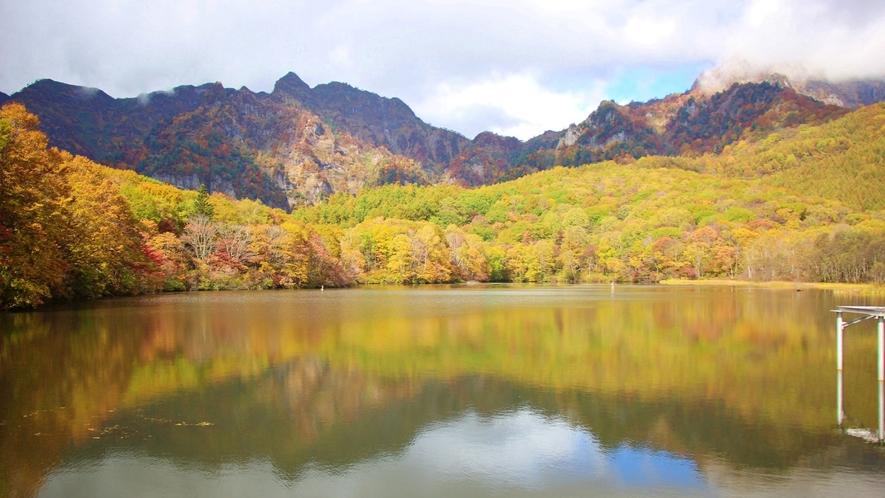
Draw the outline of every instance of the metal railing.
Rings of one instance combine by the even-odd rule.
[[[878,344],[878,427],[875,439],[881,444],[885,439],[885,388],[885,307],[861,306],[839,306],[837,310],[833,310],[837,315],[836,327],[837,359],[837,418],[839,426],[842,427],[845,417],[843,406],[843,386],[842,382],[843,366],[844,329],[852,325],[871,319],[877,319]],[[843,313],[857,314],[862,316],[849,322],[843,322]]]

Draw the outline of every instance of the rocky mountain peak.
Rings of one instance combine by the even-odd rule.
[[[295,98],[300,99],[310,92],[310,87],[296,74],[291,71],[275,82],[273,94],[278,94],[283,93]]]
[[[209,85],[201,96],[203,105],[221,105],[229,95],[235,93],[235,90],[225,88],[220,82],[216,82],[216,83]]]
[[[810,97],[825,104],[853,109],[885,100],[885,81],[872,79],[833,81],[810,75],[800,68],[793,68],[783,73],[770,68],[757,68],[744,61],[729,61],[719,66],[704,72],[695,80],[690,93],[696,97],[708,98],[715,94],[727,91],[733,84],[766,83],[782,88],[795,90],[798,94]]]
[[[83,87],[59,82],[49,79],[42,79],[37,81],[25,88],[20,93],[31,93],[41,95],[52,98],[59,96],[76,101],[92,101],[107,105],[112,104],[114,99],[104,92],[96,88]]]
[[[493,132],[485,131],[480,133],[474,138],[473,143],[479,146],[493,146],[502,147],[515,150],[519,148],[522,143],[515,137],[499,135],[499,134]]]

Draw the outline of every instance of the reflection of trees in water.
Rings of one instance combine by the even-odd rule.
[[[0,428],[0,488],[6,496],[32,496],[38,489],[46,471],[58,462],[70,443],[78,444],[91,438],[100,431],[102,422],[115,409],[121,406],[126,380],[131,374],[137,343],[129,336],[115,332],[127,328],[125,318],[86,311],[59,310],[52,313],[30,313],[12,314],[1,316],[0,330],[4,331],[0,360],[0,419],[5,425]]]
[[[46,470],[61,461],[71,443],[85,451],[109,444],[143,449],[137,435],[150,433],[169,445],[165,454],[189,456],[211,465],[242,458],[269,458],[287,475],[296,477],[308,461],[335,467],[404,448],[424,426],[473,410],[486,415],[526,405],[551,416],[561,416],[590,430],[608,448],[635,441],[702,460],[717,454],[737,464],[781,468],[833,441],[815,433],[830,426],[834,406],[831,298],[825,293],[754,292],[728,289],[645,294],[636,299],[576,300],[555,304],[529,299],[482,304],[482,293],[442,312],[423,302],[346,302],[358,294],[342,293],[341,310],[290,301],[244,306],[199,300],[181,310],[161,304],[140,310],[127,300],[105,302],[95,307],[3,316],[0,364],[0,458],[7,494],[37,490]],[[113,425],[131,428],[129,440],[92,439],[98,431]],[[865,374],[846,371],[846,387],[866,382]],[[849,340],[848,349],[863,347],[870,338],[861,334]],[[179,427],[174,422],[195,423],[214,422],[212,428]],[[865,404],[849,391],[846,398],[857,406]],[[869,361],[859,357],[849,368]]]
[[[361,372],[333,370],[313,360],[296,360],[248,382],[234,381],[218,385],[199,393],[182,393],[115,417],[107,423],[129,428],[131,434],[150,433],[153,437],[149,446],[135,438],[119,439],[106,443],[89,442],[67,459],[97,458],[102,454],[93,447],[124,449],[216,472],[224,464],[269,460],[280,475],[295,481],[310,467],[340,472],[368,459],[400,455],[427,428],[455,422],[466,413],[476,413],[481,417],[501,417],[527,408],[546,417],[565,419],[579,430],[587,430],[604,451],[613,451],[625,445],[666,451],[696,461],[702,470],[707,463],[780,472],[845,442],[830,431],[810,432],[792,424],[748,421],[722,404],[674,400],[646,401],[635,395],[594,394],[580,391],[552,392],[528,387],[492,377],[472,376],[441,382],[428,379],[402,383],[366,378]],[[172,416],[186,412],[191,423],[205,419],[215,425],[205,428],[176,426]]]

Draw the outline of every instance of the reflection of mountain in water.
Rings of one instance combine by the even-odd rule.
[[[117,452],[154,457],[179,467],[221,472],[230,465],[264,461],[288,484],[327,471],[340,473],[382,458],[402,459],[430,432],[474,417],[485,428],[504,414],[527,412],[585,437],[604,455],[647,450],[697,464],[701,470],[747,468],[783,473],[808,464],[883,469],[881,454],[862,464],[853,461],[859,451],[830,430],[835,403],[831,335],[832,298],[825,293],[704,291],[624,287],[615,297],[605,288],[521,288],[495,290],[399,290],[189,295],[109,301],[80,308],[1,316],[0,378],[0,495],[33,494],[46,477],[46,468],[104,461]],[[864,368],[846,372],[846,386],[865,385],[869,362],[861,358],[846,364]],[[852,406],[876,406],[860,391],[846,394]],[[855,335],[846,347],[865,348],[875,336]]]
[[[618,490],[625,487],[678,489],[682,491],[699,491],[705,488],[701,474],[692,461],[664,452],[626,446],[606,450],[587,431],[574,427],[559,417],[544,416],[526,407],[490,415],[480,415],[473,411],[423,427],[408,445],[394,452],[382,452],[341,465],[323,466],[307,463],[297,475],[281,474],[281,469],[275,467],[272,472],[286,481],[276,489],[288,488],[298,494],[340,496],[352,494],[348,490],[360,489],[359,496],[401,496],[452,495],[452,487],[484,494],[517,490],[541,491],[546,495],[559,495],[563,490],[585,488]],[[230,481],[229,487],[242,488],[242,482],[255,481],[254,474],[269,476],[272,470],[258,454],[247,460],[233,460],[206,468],[194,469],[193,464],[173,466],[167,459],[138,456],[138,460],[150,462],[135,473],[129,468],[127,479],[134,482],[156,480],[166,489],[178,479],[165,476],[186,472],[190,488],[209,496],[218,487],[210,483],[220,476]],[[136,467],[135,453],[117,452],[105,459],[100,470],[89,480],[101,482],[118,478],[122,467]],[[50,477],[47,489],[71,489],[64,482],[70,478],[63,472]],[[249,469],[247,479],[224,470],[231,461]],[[183,462],[193,462],[193,458],[183,458]]]
[[[114,429],[64,457],[74,467],[129,455],[146,462],[164,462],[197,479],[224,474],[235,483],[239,479],[226,469],[231,465],[271,469],[285,487],[316,486],[328,497],[352,484],[370,481],[376,486],[370,496],[403,495],[401,487],[372,476],[379,472],[418,489],[431,476],[447,485],[458,483],[471,489],[507,489],[511,487],[562,491],[581,484],[613,490],[625,487],[668,487],[692,493],[707,487],[700,471],[744,468],[767,469],[766,473],[787,474],[793,467],[826,462],[852,444],[834,433],[810,433],[794,426],[750,422],[719,405],[678,401],[646,402],[634,396],[616,396],[577,392],[553,393],[492,378],[473,377],[444,382],[432,381],[401,383],[363,377],[362,373],[333,370],[312,359],[284,364],[255,379],[218,384],[198,393],[182,393],[115,416],[104,425]],[[885,464],[882,454],[870,451],[865,462],[855,462],[859,471],[878,458],[878,468]],[[839,465],[853,465],[842,456]],[[147,475],[154,471],[149,465],[142,472]],[[163,483],[165,475],[153,476]],[[212,426],[198,426],[204,420]]]
[[[303,362],[278,368],[251,382],[238,381],[215,386],[198,393],[184,393],[109,420],[106,425],[130,427],[133,433],[154,434],[150,454],[169,455],[210,465],[230,462],[271,459],[279,470],[294,479],[307,464],[336,469],[377,455],[402,452],[422,430],[473,412],[482,417],[492,417],[525,407],[550,418],[567,417],[570,423],[590,431],[603,449],[612,450],[626,444],[638,444],[689,456],[724,454],[735,464],[782,469],[799,461],[808,449],[836,441],[826,434],[813,434],[791,425],[760,424],[746,421],[721,405],[680,401],[645,402],[634,396],[613,396],[579,392],[551,393],[499,380],[479,377],[459,379],[446,383],[434,381],[406,384],[366,378],[357,373],[323,369],[317,373],[314,362]],[[182,430],[181,423],[193,425],[203,421],[212,422],[212,427]],[[314,378],[314,384],[305,390],[301,381],[306,375]],[[141,446],[140,438],[131,438],[134,446]]]

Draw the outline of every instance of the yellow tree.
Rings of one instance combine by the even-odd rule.
[[[440,229],[434,224],[424,221],[417,230],[410,233],[412,245],[412,262],[417,281],[428,283],[450,282],[453,269],[447,256],[448,251],[440,236]]]
[[[412,244],[408,234],[401,233],[394,236],[391,241],[389,257],[387,259],[387,264],[385,280],[395,283],[405,283],[413,281],[414,274],[411,270],[412,266]]]
[[[66,205],[69,201],[70,189],[66,180],[64,155],[55,149],[48,149],[46,136],[39,131],[39,121],[20,104],[10,103],[0,108],[0,309],[36,306],[59,292],[66,272],[70,265],[65,260],[60,246]]]
[[[445,237],[449,252],[451,270],[454,277],[466,281],[474,280],[479,281],[485,281],[489,279],[490,270],[483,241],[478,235],[465,233],[454,225],[449,225],[446,231]]]
[[[139,292],[141,276],[152,270],[144,253],[144,244],[135,218],[129,206],[113,182],[101,173],[101,166],[81,156],[72,158],[68,166],[68,178],[71,188],[71,197],[65,217],[63,251],[71,267],[65,279],[69,295],[89,298]]]
[[[505,263],[509,279],[514,282],[535,282],[539,281],[541,277],[540,266],[534,246],[528,246],[521,244],[516,244],[507,250]]]
[[[342,272],[353,282],[364,283],[366,280],[366,260],[360,249],[357,239],[357,234],[352,230],[347,230],[342,236],[340,242],[340,254],[339,261],[342,268]]]
[[[536,242],[534,246],[535,253],[539,264],[539,270],[541,274],[541,278],[548,278],[554,275],[556,271],[556,260],[554,250],[554,245],[550,240],[543,239]]]
[[[713,249],[721,243],[719,233],[712,227],[707,226],[698,229],[688,235],[682,256],[682,261],[693,267],[697,277],[703,277],[707,272],[714,271],[712,264],[715,249]]]
[[[573,283],[578,281],[586,263],[584,256],[588,240],[588,237],[585,229],[578,226],[572,226],[565,230],[563,237],[559,258],[559,263],[566,280]]]

